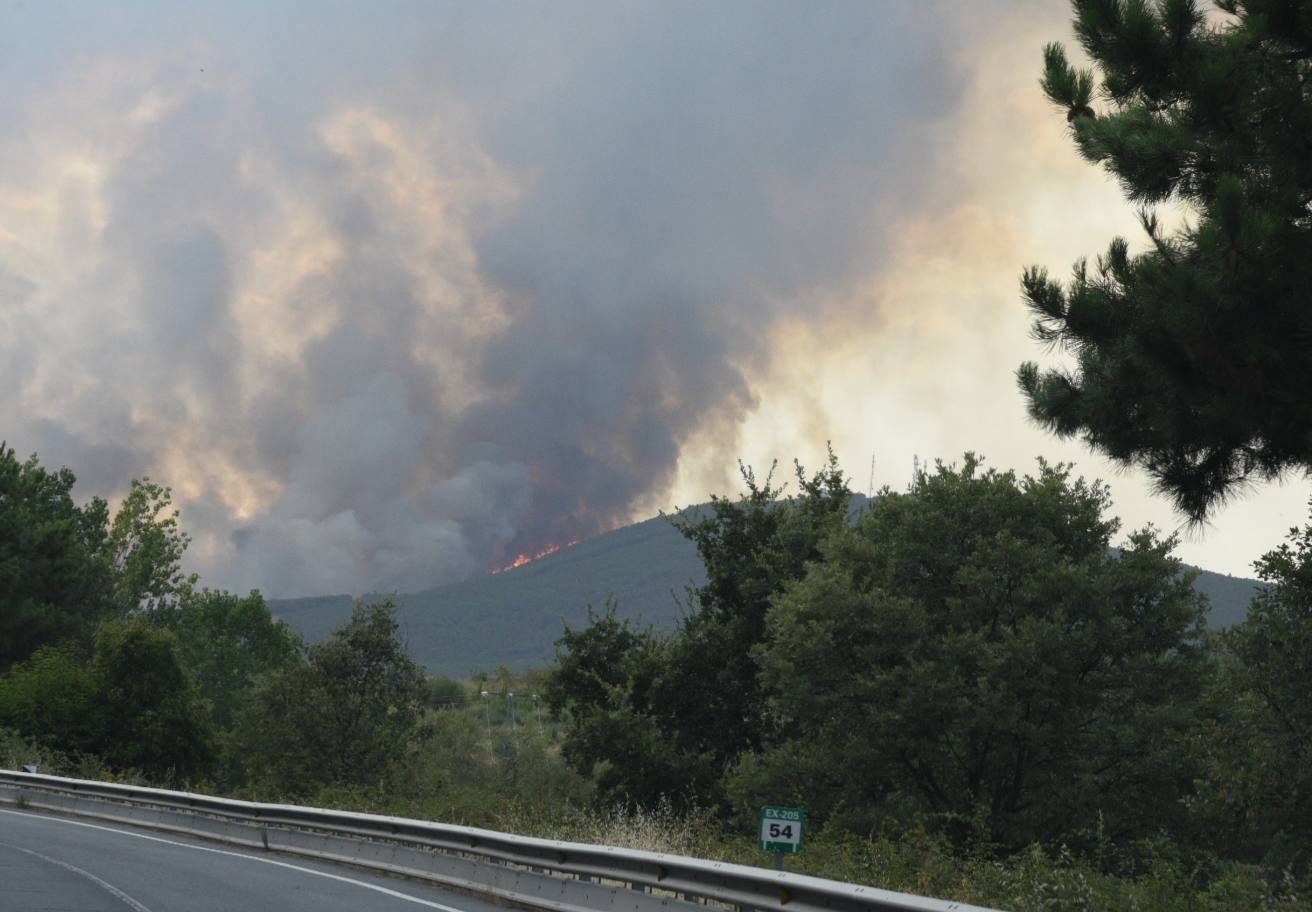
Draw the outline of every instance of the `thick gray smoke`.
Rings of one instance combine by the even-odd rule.
[[[217,5],[205,11],[163,2],[68,11],[34,4],[0,13],[0,73],[10,87],[0,109],[0,425],[11,446],[74,469],[84,491],[112,494],[143,473],[175,486],[208,583],[281,595],[421,588],[487,570],[516,556],[613,526],[671,483],[681,449],[695,432],[721,441],[731,461],[737,422],[756,399],[745,368],[768,357],[767,338],[781,318],[824,317],[823,303],[880,269],[880,251],[906,214],[936,202],[935,131],[960,101],[960,46],[985,17],[953,3],[858,3],[281,4]]]

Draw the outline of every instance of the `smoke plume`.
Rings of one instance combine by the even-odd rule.
[[[277,4],[216,5],[205,10],[162,2],[76,9],[38,3],[0,13],[0,68],[9,86],[0,111],[0,423],[11,446],[77,472],[81,491],[112,496],[143,474],[173,486],[207,583],[280,595],[418,589],[463,577],[624,522],[667,492],[689,439],[714,440],[731,463],[741,420],[759,401],[748,368],[767,359],[780,320],[824,320],[827,303],[876,272],[901,220],[942,200],[935,176],[940,126],[961,104],[961,48],[983,17],[951,3],[859,3],[799,3]]]

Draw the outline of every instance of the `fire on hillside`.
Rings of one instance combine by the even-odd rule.
[[[518,568],[577,544],[580,540],[576,539],[563,544],[553,544],[533,554],[520,554],[512,561],[504,566],[491,571],[492,575],[498,574]]]

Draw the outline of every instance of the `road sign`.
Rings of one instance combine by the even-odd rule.
[[[760,846],[763,850],[774,853],[796,853],[802,848],[805,813],[801,808],[766,806],[761,809],[760,820]]]

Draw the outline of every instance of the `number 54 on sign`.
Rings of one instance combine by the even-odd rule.
[[[802,845],[805,814],[801,808],[766,806],[761,809],[760,822],[760,845],[763,850],[775,853],[797,853]]]

